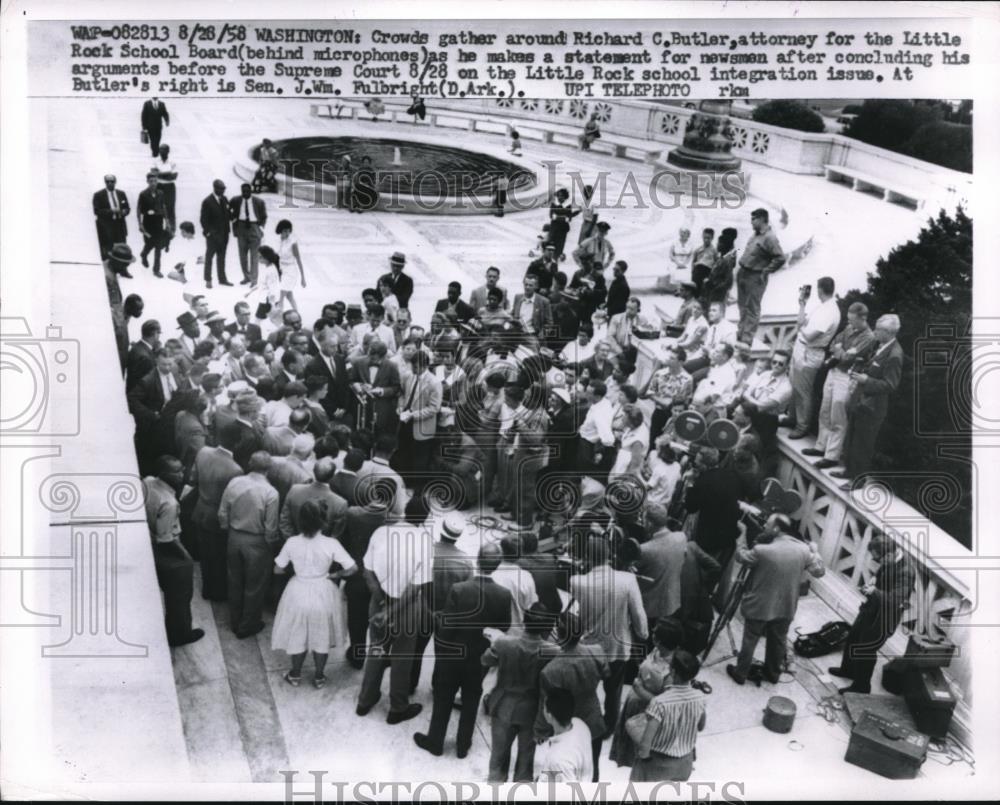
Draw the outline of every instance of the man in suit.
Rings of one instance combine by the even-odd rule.
[[[444,606],[435,619],[435,660],[433,676],[433,708],[428,733],[415,733],[414,741],[419,747],[436,756],[443,755],[443,745],[456,695],[461,691],[462,701],[456,746],[457,757],[466,758],[471,746],[476,717],[482,693],[482,673],[481,657],[490,645],[483,631],[486,627],[506,631],[511,627],[511,594],[490,578],[501,562],[500,549],[495,545],[483,545],[480,550],[477,564],[479,572],[474,578],[453,585]]]
[[[147,100],[143,105],[141,112],[141,127],[147,133],[152,157],[158,157],[159,149],[163,126],[169,126],[170,120],[166,105],[155,96],[151,100]]]
[[[247,474],[232,479],[227,485],[221,500],[218,513],[220,527],[228,532],[227,551],[227,581],[230,623],[234,633],[241,639],[255,635],[264,629],[262,613],[272,572],[275,547],[279,541],[278,526],[280,508],[278,492],[269,483],[266,476],[272,460],[266,452],[258,451],[251,456]]]
[[[341,542],[355,562],[359,570],[345,580],[344,590],[347,606],[347,622],[349,641],[346,657],[348,664],[357,671],[363,668],[365,659],[371,594],[364,573],[364,560],[372,535],[389,521],[389,506],[383,502],[380,506],[373,502],[365,506],[350,504],[345,515],[345,530]]]
[[[387,346],[382,341],[372,341],[369,346],[367,354],[353,361],[350,378],[353,391],[365,405],[365,418],[363,423],[358,423],[361,429],[395,434],[398,425],[397,398],[400,394],[401,382],[398,370],[394,364],[386,359]]]
[[[649,623],[656,623],[659,619],[671,616],[681,607],[681,576],[684,562],[687,537],[681,530],[669,528],[667,510],[663,505],[652,503],[647,506],[645,513],[646,528],[650,535],[649,540],[641,545],[639,558],[636,564],[636,572],[641,577],[640,584],[644,609]]]
[[[267,472],[267,481],[278,491],[279,506],[283,506],[286,498],[291,489],[294,485],[310,481],[313,476],[315,438],[309,433],[304,433],[296,436],[292,443],[291,452],[286,456],[273,456]]]
[[[616,355],[624,354],[629,363],[634,363],[637,350],[638,338],[633,334],[633,330],[648,331],[656,328],[640,314],[641,302],[637,297],[629,297],[624,307],[624,311],[610,316],[607,339],[611,346],[612,352]]]
[[[324,410],[331,421],[346,422],[352,407],[353,400],[350,389],[349,371],[344,357],[340,350],[340,340],[338,336],[338,329],[327,327],[321,332],[319,344],[319,353],[306,364],[304,377],[321,376],[327,383],[327,393],[321,401]]]
[[[347,501],[331,489],[330,485],[335,469],[333,459],[325,457],[316,461],[313,468],[313,480],[293,485],[286,496],[279,518],[279,531],[283,539],[300,534],[299,514],[304,503],[309,500],[315,500],[325,507],[327,518],[327,524],[322,533],[340,539],[344,533],[348,508]]]
[[[432,617],[426,623],[418,636],[415,652],[415,658],[411,674],[411,693],[416,690],[419,682],[422,665],[422,659],[433,630],[433,616],[437,613],[443,611],[452,587],[457,583],[467,580],[472,574],[472,560],[468,555],[457,547],[456,543],[464,532],[466,524],[465,517],[458,510],[447,514],[443,519],[439,536],[433,547],[433,575],[429,609]]]
[[[604,716],[607,734],[613,731],[618,719],[626,663],[631,656],[633,639],[642,644],[648,640],[648,625],[642,599],[636,578],[633,574],[611,569],[609,543],[602,537],[591,537],[587,543],[591,569],[588,573],[570,578],[570,593],[579,603],[579,611],[586,639],[599,644],[610,667],[610,676],[604,680],[605,701]]]
[[[345,499],[351,507],[357,504],[358,500],[356,491],[359,480],[358,474],[364,463],[364,453],[356,448],[350,448],[344,458],[342,469],[336,471],[330,484],[333,491]]]
[[[141,339],[133,344],[129,351],[126,369],[126,392],[130,391],[148,374],[156,367],[155,353],[160,347],[161,326],[157,320],[148,320],[142,323],[141,332]]]
[[[202,596],[206,601],[227,601],[227,575],[226,571],[227,541],[226,531],[219,525],[218,512],[222,497],[229,481],[243,474],[243,470],[234,458],[233,452],[241,436],[240,428],[233,422],[219,431],[219,445],[215,447],[205,446],[196,455],[190,480],[191,486],[197,490],[197,499],[192,517],[192,521],[197,532],[201,566],[202,586]]]
[[[153,272],[156,277],[163,277],[160,269],[161,251],[170,237],[165,198],[163,193],[158,188],[158,175],[152,172],[147,175],[147,187],[139,194],[137,208],[139,227],[144,239],[144,246],[140,254],[141,261],[144,267],[150,267],[147,258],[150,251],[154,251],[154,261]]]
[[[548,612],[554,615],[562,611],[563,606],[559,588],[567,586],[566,574],[560,567],[557,559],[554,554],[539,552],[538,547],[538,537],[534,532],[529,531],[522,534],[520,540],[520,554],[517,563],[520,568],[529,572],[533,580],[538,601],[545,607]]]
[[[448,284],[447,297],[436,302],[435,312],[452,313],[457,321],[468,324],[476,315],[477,309],[468,304],[461,299],[462,288],[461,283],[454,281]]]
[[[498,287],[501,292],[501,298],[500,307],[506,311],[509,305],[506,289],[499,287],[500,269],[491,265],[486,272],[486,283],[472,290],[470,297],[470,307],[477,313],[482,308],[487,306],[487,295],[490,289]]]
[[[227,279],[225,271],[225,258],[228,245],[231,215],[230,203],[225,194],[226,186],[221,180],[215,179],[213,183],[213,192],[203,199],[200,212],[200,223],[206,243],[204,266],[204,278],[206,287],[212,288],[212,266],[213,256],[216,260],[219,285],[233,285]],[[260,329],[254,324],[259,338]]]
[[[850,373],[850,378],[858,384],[849,412],[849,427],[844,452],[845,471],[832,471],[830,476],[849,480],[841,488],[846,491],[850,490],[852,481],[870,470],[879,431],[888,411],[890,395],[898,388],[902,374],[904,354],[896,338],[900,328],[900,318],[894,314],[885,314],[878,319],[874,331],[874,337],[878,344],[868,361],[858,370]]]
[[[865,596],[848,636],[840,666],[828,669],[832,675],[851,680],[851,685],[839,691],[866,694],[871,692],[871,681],[880,649],[896,630],[913,592],[916,579],[916,571],[912,563],[891,536],[878,533],[872,537],[868,549],[879,566],[873,581],[863,587]]]
[[[96,225],[102,261],[107,258],[114,244],[127,242],[127,218],[131,210],[126,195],[123,191],[116,189],[116,176],[108,174],[104,178],[105,188],[94,193],[92,203],[93,211],[96,218]]]
[[[613,278],[608,286],[606,301],[607,314],[611,319],[625,312],[628,304],[632,299],[630,287],[625,277],[628,267],[627,261],[619,260],[613,264]]]
[[[413,293],[413,281],[411,277],[404,273],[406,258],[402,252],[395,252],[390,259],[390,272],[379,277],[377,285],[384,283],[390,287],[398,302],[400,308],[409,308],[409,301]]]
[[[273,456],[287,456],[291,454],[294,441],[297,437],[305,433],[309,428],[311,417],[309,409],[300,407],[292,410],[289,415],[287,424],[270,426],[266,428],[261,438],[261,448]]]
[[[129,408],[136,421],[137,435],[149,433],[159,418],[160,411],[176,392],[188,385],[186,378],[176,377],[174,361],[165,349],[160,348],[153,353],[155,368],[144,376],[127,394]]]
[[[698,451],[693,469],[686,473],[681,482],[687,484],[684,496],[684,506],[688,514],[699,513],[693,539],[699,546],[724,566],[729,560],[739,533],[740,508],[738,502],[743,488],[740,477],[733,469],[720,467],[719,451],[714,448],[704,448]]]
[[[263,236],[263,231],[267,218],[266,206],[263,200],[252,195],[252,186],[245,182],[241,187],[241,195],[230,200],[230,216],[232,220],[233,233],[236,238],[241,268],[244,278],[240,284],[256,284],[258,275],[258,252]]]
[[[547,336],[547,332],[552,323],[551,308],[547,299],[537,292],[538,286],[537,276],[528,273],[523,280],[523,293],[515,295],[512,311],[512,317],[515,321],[520,322],[526,335],[526,344],[536,352],[542,340]]]
[[[537,283],[537,289],[540,294],[547,297],[552,287],[555,275],[559,270],[559,261],[555,251],[555,246],[550,243],[546,243],[543,248],[543,254],[531,262],[526,271],[526,276],[530,275],[535,276]]]
[[[617,364],[611,356],[612,346],[609,340],[602,340],[596,344],[594,354],[579,365],[579,373],[587,372],[591,381],[606,381],[613,373]]]
[[[745,683],[752,664],[754,652],[761,637],[766,635],[766,650],[763,677],[774,685],[779,681],[786,655],[787,633],[798,606],[801,579],[805,570],[815,577],[823,576],[826,570],[814,545],[791,535],[791,520],[785,514],[772,514],[767,520],[764,531],[750,550],[746,546],[745,538],[741,537],[736,554],[737,561],[751,568],[741,606],[744,623],[742,643],[736,664],[726,666],[727,674],[740,686]]]
[[[236,304],[234,308],[235,321],[224,328],[231,335],[242,335],[249,346],[262,339],[261,327],[251,321],[252,312],[248,303],[241,301]],[[220,262],[220,276],[222,272],[222,266]]]
[[[417,475],[428,467],[437,427],[437,420],[442,404],[442,382],[428,370],[429,361],[425,353],[419,351],[412,357],[412,371],[405,379],[398,399],[399,437],[399,447],[396,452],[398,472],[410,480],[415,488],[422,488],[423,481],[417,481]]]

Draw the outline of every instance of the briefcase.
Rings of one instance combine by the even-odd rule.
[[[914,666],[925,668],[941,668],[948,667],[955,653],[956,648],[954,644],[946,638],[939,640],[934,640],[923,635],[910,634],[904,656]]]
[[[929,742],[929,737],[866,710],[852,729],[845,761],[890,779],[915,779],[925,759]]]
[[[906,672],[904,679],[904,697],[917,728],[922,732],[934,738],[942,738],[946,736],[952,720],[957,700],[948,682],[939,668],[926,669],[912,668]]]
[[[140,133],[140,140],[142,144],[149,144],[149,135],[147,130],[142,129]]]

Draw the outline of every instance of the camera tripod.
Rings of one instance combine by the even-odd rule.
[[[750,573],[752,569],[746,565],[741,566],[713,627],[702,655],[702,667],[710,667],[738,656],[738,650],[731,626],[731,621],[736,612],[745,590]],[[707,658],[722,632],[724,628],[729,638],[731,653],[717,659],[710,663],[704,662]]]

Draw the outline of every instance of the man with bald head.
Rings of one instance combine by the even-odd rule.
[[[293,452],[293,441],[300,435],[308,431],[311,420],[311,414],[308,408],[300,407],[290,412],[287,424],[270,426],[265,430],[261,442],[261,447],[273,456],[287,456]]]
[[[312,481],[299,483],[292,486],[287,495],[279,519],[279,531],[284,539],[300,534],[299,513],[307,500],[316,500],[326,511],[328,527],[322,532],[327,535],[339,538],[344,534],[348,505],[344,498],[332,491],[330,483],[335,472],[334,460],[325,456],[314,463]]]
[[[258,634],[264,627],[262,612],[272,572],[273,559],[280,539],[278,531],[280,508],[278,493],[266,478],[272,462],[270,454],[258,450],[250,456],[247,474],[231,479],[223,493],[218,514],[220,527],[228,532],[227,557],[227,580],[230,624],[237,637],[242,639]]]
[[[319,354],[315,356],[306,364],[304,377],[321,376],[327,381],[327,393],[321,401],[324,410],[331,421],[346,422],[352,401],[350,390],[347,365],[341,346],[349,340],[348,333],[338,326],[324,328],[319,339]]]
[[[108,174],[104,178],[104,188],[94,193],[92,203],[93,211],[96,218],[96,225],[102,262],[107,259],[113,245],[127,242],[127,218],[131,210],[125,193],[116,188],[116,176]],[[129,276],[126,271],[125,276]]]
[[[272,457],[267,475],[267,479],[277,491],[279,496],[279,503],[283,505],[288,493],[294,485],[309,481],[313,476],[315,439],[311,433],[300,433],[293,439],[290,453],[286,456]]]

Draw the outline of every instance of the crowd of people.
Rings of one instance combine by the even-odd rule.
[[[451,281],[427,323],[415,323],[409,308],[415,284],[399,251],[359,300],[330,300],[306,328],[293,291],[305,285],[304,254],[285,219],[276,226],[277,248],[262,244],[268,208],[249,183],[231,200],[218,179],[201,205],[206,289],[211,288],[213,261],[222,286],[229,233],[236,237],[247,296],[230,311],[211,310],[205,294],[178,294],[176,324],[145,318],[139,296],[122,297],[121,283],[136,260],[125,241],[129,202],[110,175],[94,199],[99,238],[164,602],[168,642],[179,647],[202,637],[189,612],[196,561],[204,599],[228,604],[229,626],[240,639],[259,634],[273,609],[272,645],[290,655],[286,683],[299,687],[308,653],[313,654],[313,686],[324,687],[330,649],[346,652],[334,684],[359,684],[357,715],[366,717],[381,700],[384,672],[390,671],[387,720],[391,725],[418,717],[422,705],[413,702],[427,645],[434,640],[431,721],[413,740],[430,755],[442,755],[452,709],[459,708],[456,754],[468,754],[482,695],[492,723],[490,781],[508,780],[515,740],[514,780],[597,780],[602,747],[611,738],[611,758],[639,780],[687,780],[708,700],[695,682],[720,597],[737,564],[755,568],[743,600],[744,644],[729,674],[740,685],[747,679],[759,637],[767,637],[764,680],[778,681],[803,573],[822,574],[820,557],[784,514],[775,514],[748,530],[740,505],[760,500],[763,480],[776,472],[780,425],[804,438],[818,417],[819,439],[809,453],[848,479],[867,470],[886,402],[899,380],[898,318],[884,315],[870,331],[864,305],[851,304],[843,330],[832,278],[817,280],[818,306],[803,287],[795,349],[753,359],[762,294],[785,258],[764,209],[751,213],[752,236],[738,255],[736,230],[704,230],[700,246],[684,230],[668,257],[682,305],[675,318],[652,320],[628,285],[627,273],[597,212],[573,208],[565,191],[555,193],[538,255],[509,294],[497,267],[486,267],[483,285],[468,290]],[[157,144],[158,166],[137,202],[146,258],[169,248],[177,200],[162,184],[177,179],[167,146]],[[736,437],[727,451],[684,435],[692,411],[705,422],[732,421]],[[470,557],[456,547],[460,537],[486,523],[494,534]],[[637,369],[643,340],[659,355],[651,373]],[[729,294],[736,285],[739,323],[727,319]],[[566,247],[572,222],[583,211],[576,247]]]

